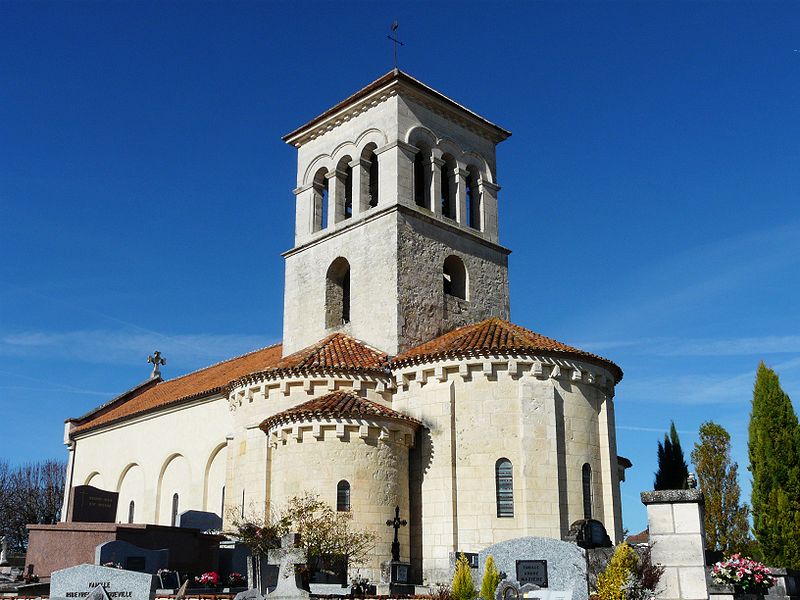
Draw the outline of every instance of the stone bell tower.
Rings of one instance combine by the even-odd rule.
[[[454,327],[494,316],[509,319],[507,260],[509,251],[498,244],[498,190],[496,175],[496,145],[511,134],[396,68],[283,138],[298,149],[295,246],[285,253],[284,356],[321,340],[331,332],[342,331],[392,355],[422,343]]]

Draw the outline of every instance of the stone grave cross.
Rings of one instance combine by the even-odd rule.
[[[268,550],[268,564],[279,564],[278,579],[276,589],[268,595],[277,598],[308,598],[309,592],[302,589],[300,577],[295,567],[300,564],[306,564],[307,558],[305,550],[296,546],[299,536],[295,533],[288,533],[281,538],[281,548]]]
[[[392,553],[392,562],[400,562],[400,547],[398,533],[401,526],[406,526],[408,522],[404,519],[400,520],[399,514],[400,510],[399,506],[396,506],[394,519],[390,519],[386,521],[386,525],[394,528],[394,538],[391,549]]]
[[[5,566],[9,564],[7,556],[8,548],[7,537],[3,535],[0,539],[0,566]]]

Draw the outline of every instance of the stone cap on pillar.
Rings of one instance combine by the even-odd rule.
[[[681,490],[661,490],[643,491],[640,495],[642,503],[646,505],[653,504],[695,503],[704,504],[704,497],[702,491],[698,489],[685,489]]]

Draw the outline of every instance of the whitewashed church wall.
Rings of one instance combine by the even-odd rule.
[[[377,430],[371,427],[368,433],[362,432],[357,425],[344,427],[339,437],[334,426],[324,426],[316,437],[309,426],[299,430],[296,438],[291,435],[270,449],[270,506],[274,512],[279,512],[293,496],[301,496],[306,492],[318,493],[321,499],[333,506],[337,506],[337,484],[344,479],[351,485],[351,513],[356,527],[373,531],[377,536],[377,542],[370,562],[360,570],[374,581],[380,577],[380,562],[391,558],[391,532],[385,524],[387,519],[393,518],[395,506],[400,506],[402,515],[407,516],[409,508],[408,491],[408,444],[391,439],[379,439]],[[408,560],[409,536],[407,528],[401,528],[400,535],[402,560]]]
[[[450,146],[445,142],[442,147],[454,155],[456,159],[468,159],[462,154],[476,154],[485,161],[489,169],[491,181],[496,182],[496,146],[494,142],[455,122],[450,118],[433,111],[430,107],[424,106],[417,100],[401,94],[398,102],[399,134],[401,140],[408,141],[408,135],[417,127],[424,127],[433,133],[439,141],[445,140],[450,141]]]
[[[342,156],[349,155],[354,160],[360,158],[360,152],[368,142],[376,143],[378,148],[398,139],[397,128],[397,97],[393,96],[381,101],[377,99],[374,106],[366,107],[365,111],[344,121],[312,140],[305,142],[298,150],[297,186],[302,187],[310,183],[319,168],[324,167],[333,170]]]
[[[397,271],[396,212],[381,213],[377,218],[359,222],[342,234],[329,236],[320,242],[306,247],[302,251],[289,254],[286,258],[286,277],[284,307],[283,351],[286,355],[318,342],[333,331],[342,331],[377,348],[390,351],[397,347],[397,302],[396,293]],[[350,323],[332,328],[326,327],[325,295],[327,271],[332,262],[341,255],[350,263]]]
[[[211,399],[149,414],[118,425],[79,436],[76,441],[72,486],[88,482],[90,473],[99,473],[91,479],[91,484],[108,490],[121,492],[117,520],[127,522],[129,503],[134,500],[134,522],[170,524],[172,495],[179,492],[179,512],[190,509],[205,510],[206,468],[216,449],[225,442],[227,433],[233,429],[233,423],[227,399],[218,395]]]
[[[420,498],[422,518],[420,537],[426,577],[433,582],[446,576],[449,551],[476,552],[493,543],[527,534],[561,539],[571,523],[583,517],[582,466],[589,462],[593,473],[593,516],[604,522],[613,538],[616,522],[605,517],[617,508],[604,506],[611,500],[603,494],[603,470],[596,384],[584,382],[580,372],[565,369],[554,379],[541,366],[538,377],[530,375],[530,365],[514,362],[512,371],[508,361],[483,361],[467,367],[466,360],[421,367],[397,376],[400,383],[394,407],[421,420],[429,430],[429,444],[419,441],[416,451],[427,455],[412,463],[412,483],[423,470]],[[497,517],[495,467],[499,458],[509,458],[513,466],[514,517]],[[449,522],[455,523],[455,531],[445,531]],[[569,373],[578,373],[577,382]],[[610,373],[602,376],[610,382]]]

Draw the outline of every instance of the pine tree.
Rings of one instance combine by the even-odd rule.
[[[770,566],[800,569],[800,426],[791,401],[781,388],[778,375],[761,362],[757,371],[750,419],[748,451],[753,482],[751,499],[753,516],[753,531],[763,554],[764,559]]]
[[[665,434],[664,442],[658,444],[658,470],[655,474],[654,490],[687,489],[688,467],[684,457],[679,438],[674,422],[672,421],[669,434]]]
[[[477,591],[475,588],[469,564],[464,554],[462,552],[457,559],[453,580],[451,587],[451,596],[452,600],[473,600],[477,595]]]
[[[481,586],[480,597],[484,600],[494,600],[495,591],[500,581],[500,575],[495,565],[493,557],[490,553],[487,557],[484,568],[484,573]]]
[[[719,424],[709,421],[701,425],[699,432],[700,442],[695,445],[691,457],[696,469],[698,481],[705,498],[705,528],[707,549],[722,551],[726,556],[746,550],[749,540],[748,506],[739,502],[741,492],[738,481],[738,464],[731,461],[729,433]]]

